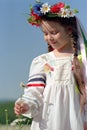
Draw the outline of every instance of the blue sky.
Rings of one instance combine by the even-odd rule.
[[[20,87],[20,82],[22,82],[26,83],[28,78],[29,69],[32,59],[37,56],[43,53],[47,52],[47,49],[45,41],[44,43],[43,35],[40,29],[36,27],[34,27],[28,24],[27,20],[29,11],[29,6],[36,2],[33,0],[0,0],[0,100],[3,99],[11,100],[16,99],[23,93],[23,89],[21,88]],[[79,14],[76,15],[79,17],[83,24],[87,32],[87,13],[86,15],[87,9],[87,0],[64,0],[61,2],[64,2],[71,5],[72,8],[76,8],[79,10]],[[58,2],[58,0],[48,0],[48,1],[50,4]],[[46,0],[42,0],[42,2],[47,2]]]

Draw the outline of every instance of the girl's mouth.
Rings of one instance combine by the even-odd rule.
[[[49,41],[51,42],[48,42],[48,44],[52,44],[52,45],[57,43],[53,41]]]

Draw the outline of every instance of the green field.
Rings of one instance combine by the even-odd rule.
[[[0,105],[0,124],[5,124],[6,122],[6,111],[7,109],[8,119],[8,123],[9,123],[15,119],[16,117],[16,115],[14,113],[14,101],[9,101],[5,102],[1,102]]]

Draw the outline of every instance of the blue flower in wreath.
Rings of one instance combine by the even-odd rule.
[[[34,5],[33,8],[34,13],[40,16],[42,16],[41,10],[40,9],[43,3],[38,3]]]

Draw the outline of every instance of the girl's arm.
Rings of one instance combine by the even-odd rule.
[[[23,93],[22,98],[18,99],[19,100],[16,102],[21,102],[21,99],[23,103],[26,104],[27,104],[29,109],[23,113],[23,115],[31,118],[34,117],[38,114],[39,114],[40,110],[40,108],[43,104],[43,93],[45,86],[45,80],[46,80],[44,71],[43,67],[44,63],[42,59],[39,57],[38,57],[34,59],[31,65],[29,77],[28,82],[24,91],[24,95]]]

